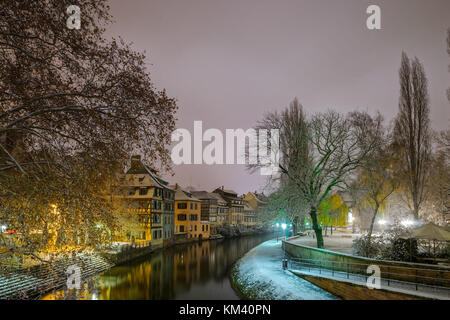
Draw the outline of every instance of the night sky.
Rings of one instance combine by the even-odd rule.
[[[169,95],[177,98],[179,107],[177,127],[193,130],[193,120],[202,120],[204,129],[250,128],[268,111],[284,109],[294,97],[298,97],[308,115],[331,108],[344,113],[357,109],[373,113],[379,109],[389,122],[397,112],[399,91],[398,74],[402,49],[411,57],[417,56],[423,64],[429,80],[432,125],[435,130],[449,128],[450,106],[444,91],[450,86],[449,57],[446,52],[446,30],[450,25],[450,0],[373,0],[369,1],[355,0],[271,0],[113,0],[110,4],[115,23],[108,28],[109,35],[121,36],[137,50],[146,52],[152,79],[157,88],[166,88]],[[223,185],[242,194],[248,191],[263,190],[265,178],[257,173],[250,175],[243,165],[182,165],[174,167],[175,177],[168,177],[170,182],[193,186],[198,189],[210,190]],[[366,9],[371,3],[381,7],[381,30],[368,30],[366,26]]]

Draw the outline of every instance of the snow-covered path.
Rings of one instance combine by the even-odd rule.
[[[281,245],[281,241],[273,240],[269,240],[252,249],[237,262],[232,271],[232,280],[234,284],[243,295],[250,299],[265,299],[288,300],[321,300],[338,299],[337,297],[302,279],[288,271],[282,269],[282,259],[284,255]]]

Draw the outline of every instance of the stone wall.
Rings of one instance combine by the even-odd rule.
[[[372,259],[348,254],[310,247],[292,243],[288,240],[283,242],[283,248],[290,256],[295,257],[314,260],[312,263],[318,266],[320,264],[322,268],[333,269],[339,271],[363,274],[367,274],[367,268],[370,264],[380,266],[381,276],[389,274],[389,278],[404,281],[421,283],[431,285],[436,285],[446,287],[450,287],[450,267],[423,264]]]
[[[398,293],[381,289],[370,289],[366,287],[348,282],[338,281],[336,280],[308,275],[300,274],[293,272],[298,276],[327,291],[345,300],[423,300],[423,298],[406,294]]]

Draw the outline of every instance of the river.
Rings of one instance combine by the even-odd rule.
[[[274,234],[266,234],[229,239],[206,241],[175,246],[158,251],[147,257],[114,267],[100,274],[93,278],[91,290],[84,296],[89,299],[109,300],[138,299],[175,299],[186,300],[209,299],[226,299],[233,300],[239,298],[230,285],[229,272],[234,262],[255,246],[274,237]],[[55,299],[55,294],[50,294],[43,299]]]

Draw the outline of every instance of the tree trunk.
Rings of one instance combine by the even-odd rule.
[[[374,224],[377,214],[379,206],[377,205],[376,205],[371,221],[371,222],[368,233],[368,241],[370,244],[371,237],[373,230]]]
[[[297,233],[298,231],[298,216],[295,216],[293,223],[293,229],[294,235],[293,233],[294,237]]]
[[[311,207],[310,210],[310,214],[312,221],[312,226],[314,231],[316,235],[317,243],[317,247],[319,248],[323,248],[324,246],[323,238],[322,233],[322,229],[320,225],[318,223],[317,216],[317,212],[315,207]]]
[[[413,213],[413,217],[415,221],[418,221],[419,219],[419,204],[416,199],[415,201],[414,199],[413,207],[414,205]]]

